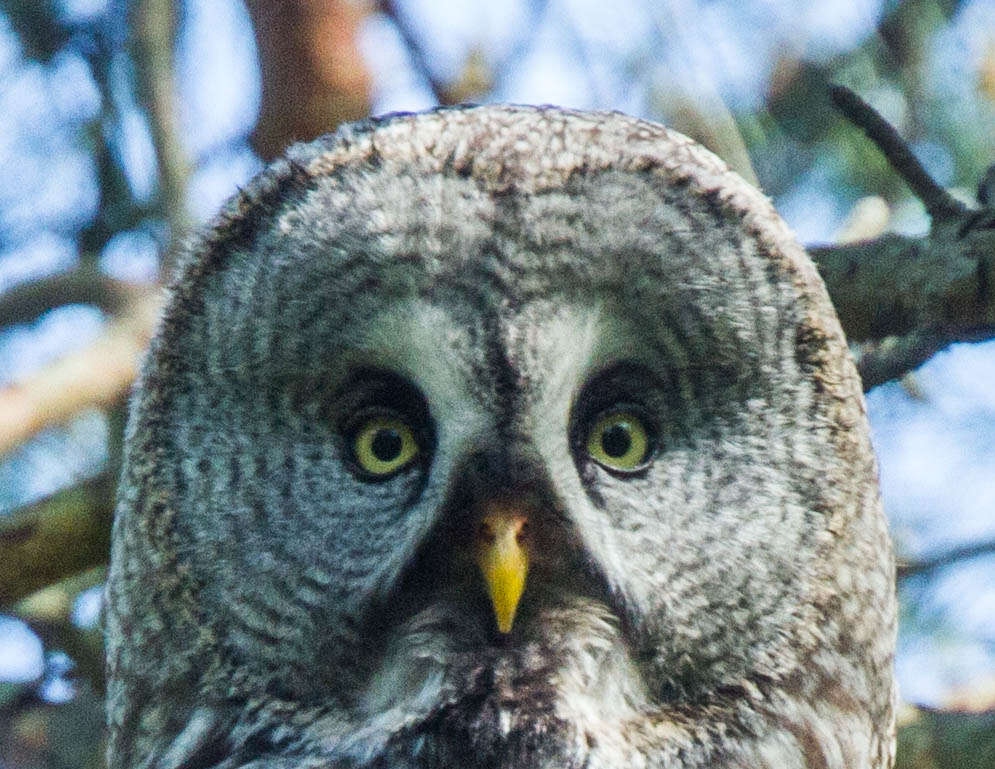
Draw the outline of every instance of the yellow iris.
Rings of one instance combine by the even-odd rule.
[[[374,416],[366,421],[355,434],[353,449],[357,464],[364,471],[374,476],[385,477],[401,469],[410,463],[419,454],[419,447],[411,429],[406,423],[397,418],[385,416]]]
[[[589,434],[586,448],[590,457],[600,464],[610,469],[625,471],[637,469],[647,461],[650,451],[650,438],[642,421],[630,412],[622,411],[609,411],[598,418]]]

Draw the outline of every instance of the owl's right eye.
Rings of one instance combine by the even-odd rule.
[[[642,468],[651,456],[653,448],[651,434],[641,418],[630,410],[622,409],[612,409],[599,416],[594,423],[589,433],[586,444],[587,453],[592,459],[608,469],[623,472],[631,472]]]
[[[373,479],[387,478],[408,466],[416,459],[421,450],[411,426],[402,419],[392,415],[375,414],[361,420],[351,437],[351,450],[356,467],[364,474]]]

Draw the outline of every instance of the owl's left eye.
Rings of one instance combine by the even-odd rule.
[[[642,419],[631,411],[623,409],[613,409],[601,414],[594,422],[587,437],[586,448],[588,455],[599,464],[611,470],[627,472],[641,469],[651,457],[653,447],[650,432]]]
[[[412,429],[405,421],[397,417],[386,415],[374,415],[363,420],[353,434],[352,441],[352,452],[356,466],[364,473],[376,479],[386,478],[408,466],[419,454],[420,448]]]

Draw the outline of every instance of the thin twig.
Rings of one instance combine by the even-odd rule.
[[[510,67],[519,65],[533,47],[537,36],[542,27],[549,4],[549,0],[532,0],[528,4],[529,16],[522,26],[523,33],[518,39],[506,52],[494,66],[494,72],[500,76]]]
[[[915,576],[927,575],[937,570],[955,563],[981,556],[995,553],[995,539],[959,546],[940,554],[920,560],[900,562],[897,569],[898,580],[905,579]]]
[[[410,55],[413,66],[425,80],[439,105],[446,105],[454,103],[447,87],[433,72],[428,60],[428,56],[420,41],[402,15],[396,3],[392,0],[380,0],[378,7],[383,14],[393,23]]]
[[[915,194],[923,203],[929,215],[936,221],[964,215],[968,209],[934,181],[895,130],[882,116],[854,92],[845,86],[835,85],[830,88],[831,98],[837,107],[849,121],[861,128],[876,145],[892,167],[906,182]]]

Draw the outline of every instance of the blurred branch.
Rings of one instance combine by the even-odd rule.
[[[190,226],[185,197],[190,175],[189,161],[181,139],[176,114],[177,99],[175,87],[174,47],[176,30],[176,12],[173,0],[141,0],[134,9],[134,24],[133,55],[136,67],[136,82],[139,98],[148,110],[149,126],[158,161],[159,203],[169,227],[170,237],[174,239]],[[167,249],[161,260],[160,274],[168,277],[172,268],[171,250]]]
[[[494,90],[494,82],[508,68],[518,64],[532,46],[549,5],[548,0],[531,0],[528,4],[528,18],[522,25],[523,32],[497,63],[490,62],[481,47],[474,47],[468,51],[458,76],[450,82],[445,82],[436,76],[429,61],[429,55],[418,36],[395,0],[377,0],[377,9],[393,24],[407,51],[413,68],[424,80],[438,105],[449,105],[482,100]]]
[[[333,130],[340,123],[367,117],[371,108],[371,79],[358,45],[359,25],[369,12],[368,6],[348,0],[286,0],[282,2],[247,0],[247,7],[252,21],[259,53],[262,81],[260,114],[251,139],[253,147],[265,161],[270,161],[294,141],[309,140]]]
[[[914,576],[927,575],[940,569],[958,562],[989,554],[995,553],[995,539],[986,541],[976,542],[953,548],[943,553],[927,558],[913,561],[905,560],[900,560],[897,569],[897,575],[899,579],[906,579]]]
[[[95,692],[103,694],[104,688],[104,658],[101,633],[98,627],[82,628],[73,624],[73,615],[76,599],[83,591],[101,584],[106,578],[106,567],[98,566],[37,591],[14,605],[14,615],[21,618],[42,641],[46,650],[58,650],[67,654],[74,662],[74,678],[83,675]]]
[[[93,304],[111,316],[118,313],[142,290],[139,286],[110,278],[91,266],[84,266],[72,271],[47,277],[19,285],[0,295],[0,328],[16,324],[32,322],[48,310],[67,304]]]
[[[435,76],[429,63],[427,54],[419,39],[401,13],[396,2],[392,0],[378,0],[378,9],[391,21],[402,40],[408,52],[415,70],[422,76],[432,92],[438,105],[446,105],[455,103],[447,86]]]
[[[61,492],[0,519],[0,606],[6,607],[42,588],[85,570],[104,564],[108,559],[115,479],[109,472]]]
[[[154,330],[161,304],[159,293],[149,293],[130,305],[126,313],[107,324],[101,336],[91,344],[52,363],[18,383],[0,390],[0,456],[47,426],[63,421],[85,407],[112,404],[126,395],[137,373],[138,363]]]
[[[42,62],[48,63],[70,38],[70,32],[65,25],[59,22],[60,12],[53,0],[1,0],[0,8],[16,35],[26,57]]]

